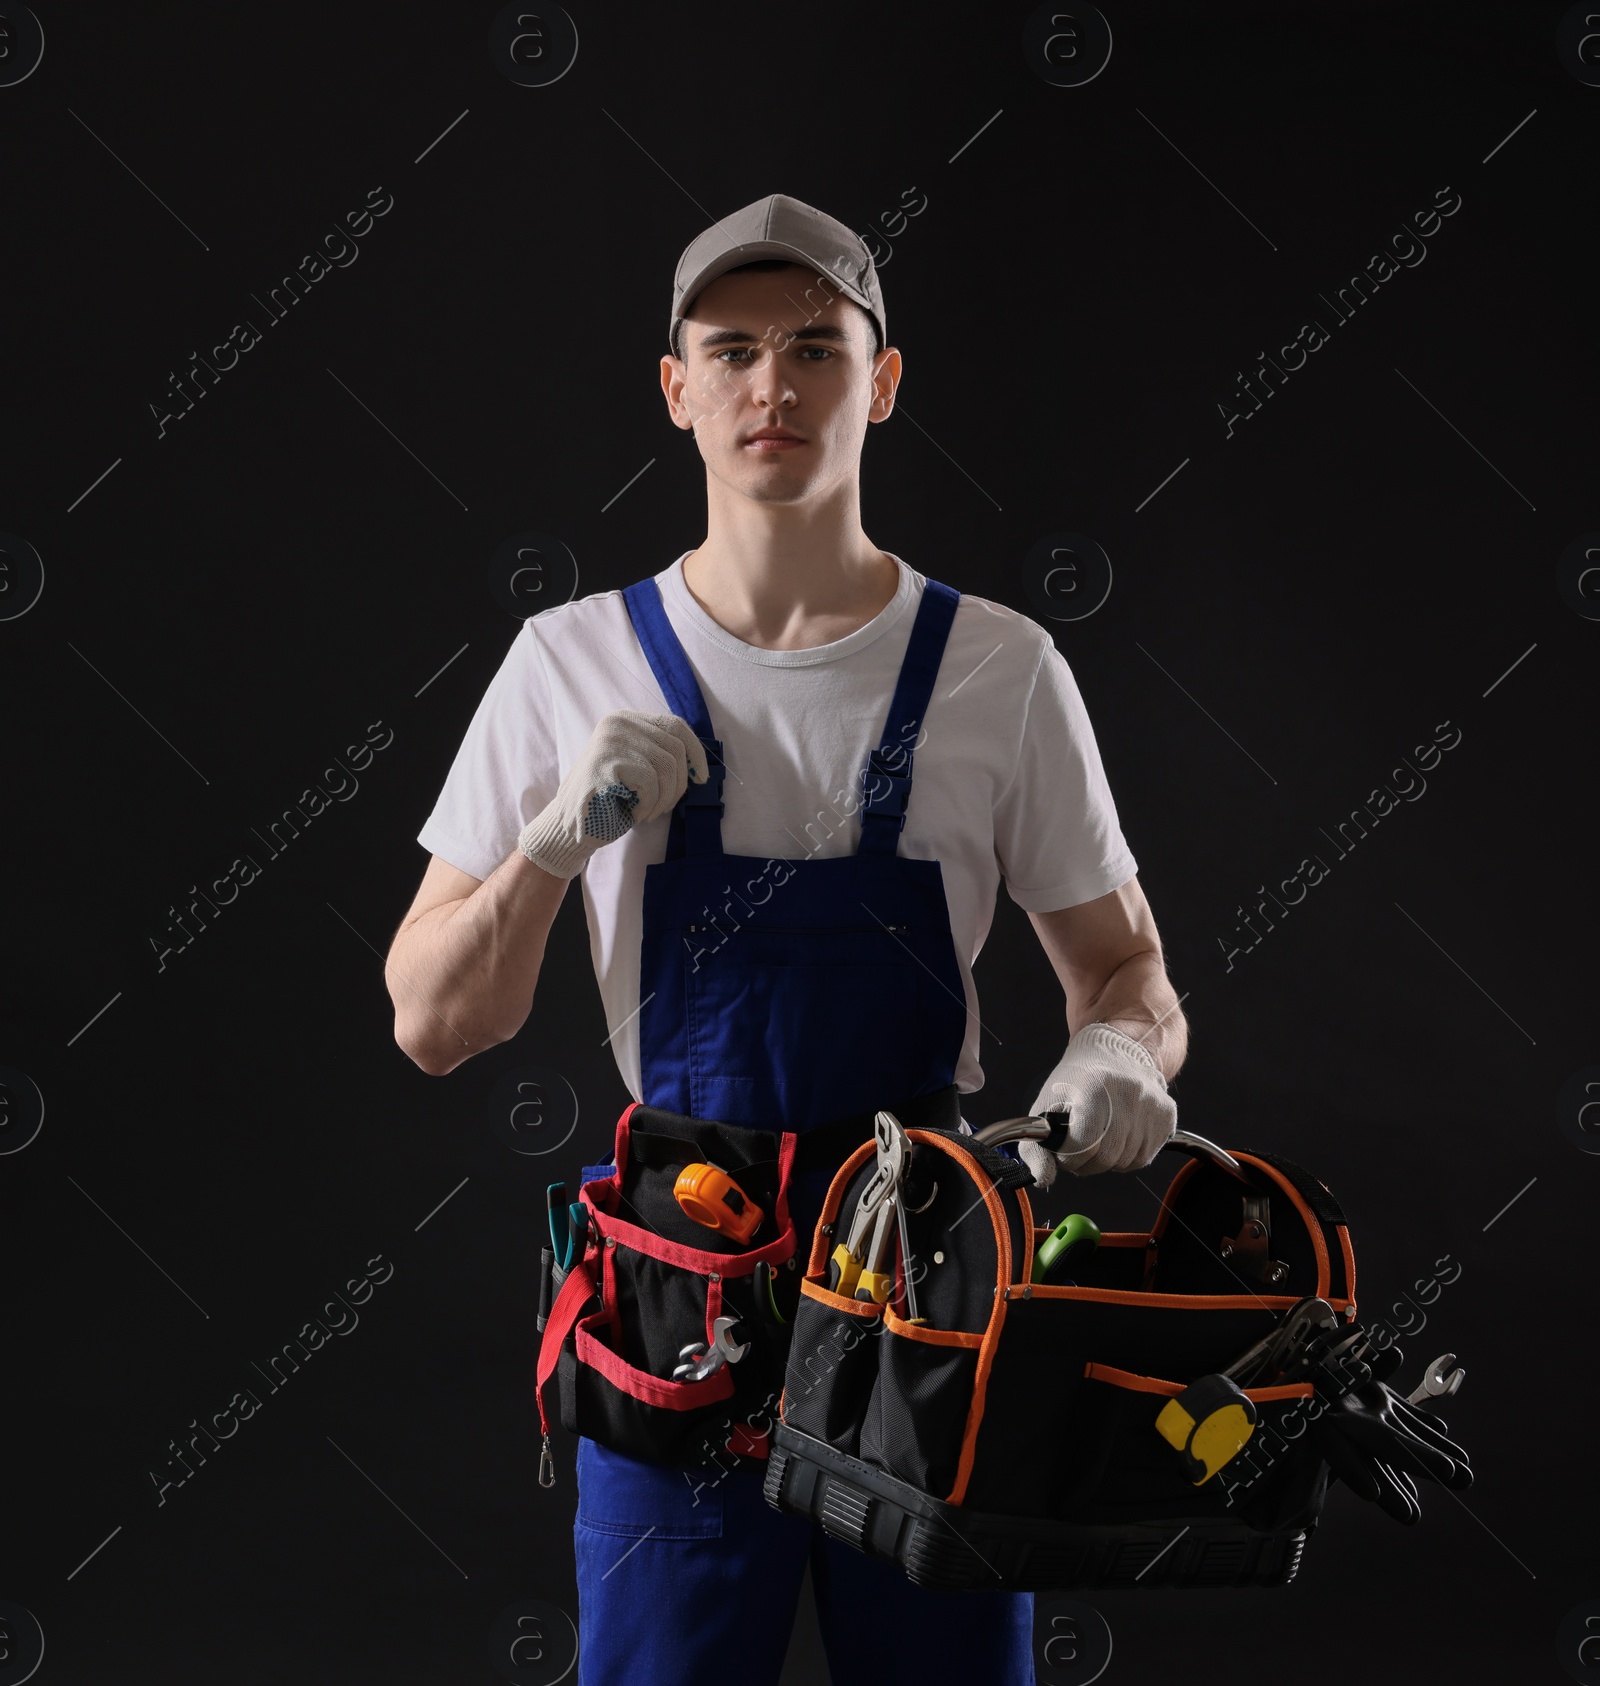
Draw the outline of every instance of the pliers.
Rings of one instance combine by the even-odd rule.
[[[885,1303],[892,1287],[892,1272],[885,1274],[890,1238],[897,1225],[899,1187],[908,1164],[910,1143],[904,1129],[889,1111],[878,1111],[873,1131],[877,1154],[876,1167],[856,1205],[847,1239],[835,1246],[830,1265],[830,1289],[842,1296]]]

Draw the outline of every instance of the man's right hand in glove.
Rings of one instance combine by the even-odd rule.
[[[555,877],[569,879],[581,871],[598,848],[626,834],[637,821],[648,821],[675,807],[690,782],[704,783],[710,775],[704,746],[686,721],[674,715],[621,710],[601,717],[586,746],[562,780],[554,798],[520,833],[517,847],[530,861]]]
[[[1108,1023],[1090,1021],[1072,1034],[1066,1051],[1029,1109],[1038,1118],[1061,1110],[1071,1113],[1067,1142],[1053,1154],[1036,1140],[1018,1143],[1018,1154],[1040,1187],[1051,1188],[1060,1167],[1079,1175],[1136,1169],[1149,1165],[1176,1127],[1177,1107],[1167,1091],[1165,1078],[1148,1049]]]

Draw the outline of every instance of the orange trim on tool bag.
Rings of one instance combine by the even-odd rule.
[[[1236,1160],[1254,1167],[1265,1176],[1272,1187],[1290,1200],[1301,1218],[1312,1244],[1317,1266],[1316,1296],[1327,1299],[1331,1289],[1331,1265],[1321,1223],[1289,1180],[1264,1161],[1244,1151],[1230,1150]],[[1172,1178],[1150,1234],[1157,1239],[1164,1234],[1176,1195],[1185,1181],[1198,1171],[1200,1160],[1190,1159]]]
[[[1175,1396],[1188,1385],[1133,1373],[1112,1366],[1091,1361],[1086,1363],[1084,1373],[1086,1377],[1103,1381],[1128,1390]],[[1254,1403],[1268,1403],[1291,1398],[1303,1398],[1315,1393],[1314,1385],[1308,1381],[1261,1387],[1248,1387],[1241,1390]]]
[[[845,1297],[827,1288],[817,1278],[807,1277],[802,1280],[801,1293],[833,1309],[862,1317],[875,1317],[886,1309],[875,1302],[861,1301]]]
[[[1156,1217],[1146,1238],[1142,1280],[1147,1283],[1151,1280],[1157,1259],[1159,1238],[1164,1232],[1172,1203],[1184,1182],[1197,1173],[1199,1166],[1198,1159],[1190,1158],[1175,1171],[1164,1194]]]
[[[1346,1300],[1353,1300],[1355,1291],[1355,1265],[1352,1248],[1349,1238],[1347,1226],[1340,1224],[1335,1227],[1339,1240],[1345,1273]]]
[[[1035,1228],[1033,1224],[1031,1204],[1024,1189],[1017,1189],[1017,1194],[1022,1217],[1022,1232],[1024,1240],[1024,1257],[1021,1270],[1015,1280],[1020,1283],[1030,1282],[1036,1246]]]
[[[981,1336],[971,1398],[954,1482],[945,1502],[960,1504],[964,1498],[974,1460],[976,1441],[983,1415],[987,1385],[1006,1312],[1006,1301],[1001,1290],[1010,1283],[1012,1262],[1010,1235],[999,1191],[981,1165],[962,1147],[959,1138],[951,1139],[914,1129],[908,1133],[914,1141],[927,1141],[960,1165],[970,1181],[979,1186],[990,1215],[997,1246],[997,1268],[994,1303],[986,1329]]]
[[[941,1346],[981,1348],[985,1333],[937,1329],[918,1324],[909,1324],[889,1307],[884,1306],[884,1322],[889,1331],[907,1338]]]
[[[1240,1294],[1236,1295],[1166,1294],[1048,1284],[1031,1286],[1031,1299],[1045,1299],[1058,1297],[1118,1304],[1204,1310],[1233,1310],[1259,1307],[1276,1310],[1291,1307],[1299,1303],[1301,1296]],[[1018,1293],[1013,1299],[1025,1297]]]
[[[830,1183],[813,1236],[812,1250],[807,1265],[807,1278],[825,1274],[825,1267],[831,1252],[831,1245],[843,1239],[837,1235],[829,1236],[822,1233],[822,1224],[836,1222],[844,1191],[850,1179],[867,1158],[876,1155],[876,1140],[869,1140],[857,1148],[840,1166]]]
[[[1264,1162],[1247,1153],[1235,1153],[1234,1158],[1253,1165],[1276,1180],[1298,1212],[1311,1238],[1318,1266],[1318,1283],[1316,1291],[1318,1297],[1328,1298],[1331,1288],[1331,1264],[1321,1223],[1299,1192],[1289,1180]]]
[[[1084,1375],[1089,1378],[1101,1380],[1126,1389],[1174,1396],[1182,1392],[1187,1384],[1173,1382],[1126,1371],[1116,1367],[1090,1361],[1085,1364]]]
[[[1147,1247],[1150,1233],[1142,1230],[1135,1232],[1102,1232],[1096,1245],[1096,1250],[1102,1250],[1107,1247]],[[1052,1226],[1035,1224],[1031,1226],[1035,1250],[1040,1240],[1053,1232]]]

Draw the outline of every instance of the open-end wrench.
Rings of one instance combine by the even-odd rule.
[[[696,1382],[706,1379],[725,1363],[737,1362],[747,1352],[749,1343],[732,1341],[728,1332],[740,1321],[737,1317],[725,1315],[715,1318],[713,1339],[710,1349],[697,1359],[691,1359],[681,1363],[674,1369],[672,1380]],[[680,1352],[680,1358],[686,1353],[699,1347],[700,1343],[694,1343]]]
[[[1414,1405],[1426,1405],[1452,1396],[1464,1381],[1465,1370],[1461,1367],[1450,1368],[1455,1364],[1456,1354],[1446,1353],[1434,1359],[1428,1367],[1421,1385],[1406,1397],[1407,1403]]]

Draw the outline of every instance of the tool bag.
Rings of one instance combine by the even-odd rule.
[[[613,1165],[588,1167],[577,1198],[589,1215],[581,1247],[552,1285],[558,1288],[545,1323],[537,1367],[536,1399],[545,1442],[540,1484],[553,1484],[546,1394],[554,1378],[562,1427],[640,1460],[682,1466],[765,1460],[783,1386],[803,1263],[789,1208],[790,1183],[801,1170],[832,1171],[872,1127],[872,1114],[854,1115],[800,1133],[733,1125],[632,1103],[617,1120]],[[696,1161],[712,1163],[730,1175],[764,1214],[746,1245],[690,1219],[672,1193],[680,1170]],[[683,1349],[692,1342],[711,1343],[718,1317],[736,1316],[743,1355],[698,1381],[672,1379]],[[905,1103],[896,1116],[954,1126],[961,1115],[954,1085]]]
[[[930,1206],[906,1218],[919,1323],[900,1316],[903,1258],[888,1305],[844,1298],[828,1289],[829,1258],[875,1168],[874,1143],[861,1144],[836,1174],[811,1243],[765,1484],[770,1504],[817,1520],[832,1537],[901,1566],[915,1583],[940,1590],[1287,1584],[1323,1505],[1329,1473],[1297,1414],[1314,1391],[1310,1381],[1245,1389],[1259,1420],[1243,1449],[1200,1485],[1155,1424],[1161,1409],[1193,1380],[1223,1371],[1307,1295],[1327,1300],[1341,1321],[1354,1318],[1355,1265],[1344,1217],[1331,1192],[1300,1168],[1268,1152],[1234,1152],[1243,1177],[1202,1156],[1177,1169],[1149,1231],[1103,1233],[1095,1250],[1070,1264],[1075,1286],[1032,1283],[1034,1250],[1050,1231],[1034,1219],[1029,1171],[1009,1155],[953,1131],[910,1128],[921,1184],[938,1180]]]

